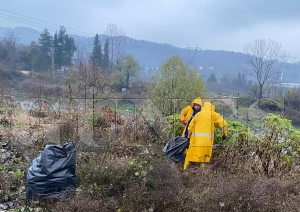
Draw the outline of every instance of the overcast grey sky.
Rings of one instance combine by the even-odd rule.
[[[49,1],[37,0],[4,0],[0,6],[0,26],[5,27],[27,26],[41,31],[45,28],[58,30],[60,26],[65,26],[68,33],[93,37],[96,33],[103,34],[109,23],[115,24],[124,31],[128,37],[162,43],[168,43],[180,47],[198,47],[203,49],[224,50],[239,52],[243,52],[243,47],[248,43],[258,39],[271,39],[280,43],[285,51],[293,57],[300,59],[300,0],[184,0],[67,0],[53,0]]]

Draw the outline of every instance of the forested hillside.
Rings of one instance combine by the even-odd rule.
[[[170,57],[175,54],[179,55],[184,61],[197,70],[205,81],[212,73],[216,74],[218,81],[222,76],[226,76],[232,79],[237,76],[239,72],[243,72],[243,67],[245,63],[244,54],[237,52],[232,52],[220,50],[220,51],[205,49],[201,49],[201,47],[192,47],[180,48],[167,44],[157,43],[153,41],[139,40],[124,36],[122,39],[124,40],[123,47],[123,54],[132,54],[136,58],[143,69],[142,69],[140,77],[147,80],[154,72],[161,65]],[[14,35],[17,43],[28,45],[33,41],[37,43],[42,32],[25,27],[5,28],[0,27],[0,40],[8,36]],[[92,50],[94,37],[86,37],[70,34],[68,35],[74,39],[78,51],[80,48],[80,52],[83,53],[85,58],[88,58]],[[283,72],[282,82],[291,83],[300,83],[300,78],[299,65],[295,64],[289,64]],[[99,38],[103,49],[106,37],[104,34],[99,34]],[[78,52],[75,52],[74,58],[78,57]],[[67,28],[66,31],[68,33]]]

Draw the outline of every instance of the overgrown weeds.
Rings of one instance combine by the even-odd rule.
[[[264,131],[258,134],[254,134],[247,125],[237,122],[229,122],[229,132],[227,140],[223,141],[216,131],[215,144],[212,161],[203,168],[198,164],[191,164],[187,170],[182,171],[182,164],[176,164],[161,154],[164,144],[174,132],[174,128],[167,125],[171,123],[181,124],[175,121],[171,122],[162,117],[153,116],[149,119],[145,114],[145,109],[137,108],[135,116],[127,117],[121,125],[111,117],[107,118],[101,112],[93,114],[91,108],[76,111],[71,108],[67,113],[63,113],[58,117],[52,117],[50,125],[50,117],[32,117],[28,114],[16,113],[12,115],[12,128],[0,129],[1,138],[0,142],[2,146],[1,157],[5,157],[0,166],[0,196],[2,204],[11,201],[18,202],[18,209],[22,210],[25,206],[18,198],[24,194],[26,182],[26,172],[32,161],[40,152],[46,144],[57,144],[73,140],[76,146],[77,154],[76,174],[77,178],[77,190],[75,195],[71,200],[51,201],[41,201],[36,206],[32,201],[25,207],[33,209],[38,208],[44,211],[194,211],[283,211],[297,211],[300,203],[299,170],[297,170],[299,153],[299,132],[291,129],[290,123],[278,116],[269,116],[264,119]],[[46,140],[51,136],[58,134],[57,139]],[[57,123],[60,127],[49,128]],[[270,162],[266,170],[265,162]],[[38,140],[28,140],[34,138]],[[270,155],[271,160],[267,160]]]

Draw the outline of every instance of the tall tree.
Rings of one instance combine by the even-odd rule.
[[[64,64],[63,65],[64,57],[63,59],[64,51],[63,47],[64,45],[62,36],[61,29],[59,33],[56,32],[54,36],[53,45],[54,51],[54,60],[55,70],[57,70],[61,68]]]
[[[74,65],[78,68],[87,61],[85,61],[85,56],[84,52],[88,51],[85,49],[87,49],[85,44],[83,44],[85,43],[79,40],[76,40],[76,58],[74,62],[76,63]]]
[[[102,52],[100,38],[99,40],[99,36],[100,35],[96,34],[94,40],[92,52],[90,58],[91,61],[99,67],[102,66],[102,60],[103,56]]]
[[[53,56],[53,38],[50,34],[50,32],[46,29],[45,28],[43,32],[41,32],[38,44],[39,44],[39,50],[41,54],[37,57],[35,58],[34,67],[33,69],[36,70],[36,69],[43,70],[47,70],[51,69],[52,62]]]
[[[182,59],[178,55],[174,55],[165,62],[157,71],[149,81],[148,90],[147,90],[151,100],[162,113],[164,115],[170,115],[175,113],[179,113],[183,107],[190,104],[191,101],[198,97],[205,97],[205,83],[201,78],[196,70],[192,68],[187,64],[183,63]]]
[[[16,70],[16,66],[18,54],[17,49],[16,41],[16,37],[14,33],[12,32],[7,32],[4,38],[3,37],[3,42],[4,46],[8,51],[8,58],[7,56],[8,61],[7,64],[10,70]]]
[[[244,47],[245,58],[246,64],[246,68],[245,72],[250,75],[254,77],[257,81],[259,88],[259,92],[258,97],[262,98],[263,94],[271,83],[276,83],[281,73],[282,69],[284,69],[288,58],[288,56],[281,48],[281,44],[277,42],[272,40],[259,39],[249,43]]]
[[[19,56],[18,58],[21,64],[20,67],[21,70],[25,70],[30,71],[33,69],[32,66],[33,56],[34,58],[37,54],[38,56],[38,46],[32,41],[30,45],[21,45],[19,48],[18,54]]]
[[[112,71],[115,67],[115,65],[119,63],[121,58],[122,58],[123,54],[124,47],[126,42],[125,38],[125,34],[124,31],[115,24],[110,23],[110,24],[107,25],[107,29],[105,33],[106,34],[109,41],[110,59],[110,68]]]
[[[217,79],[215,74],[213,73],[212,73],[207,80],[208,83],[212,83],[217,82]]]
[[[41,53],[42,53],[50,57],[51,57],[52,53],[53,39],[53,38],[50,34],[50,32],[46,29],[45,28],[43,32],[41,32],[40,37],[38,42]]]
[[[131,76],[135,77],[138,75],[140,68],[140,66],[137,60],[134,59],[132,55],[128,54],[127,54],[123,60],[119,63],[118,68],[122,74],[122,81],[126,88],[129,88],[129,79]]]
[[[75,50],[76,52],[76,47],[75,42],[73,38],[68,36],[68,34],[66,34],[65,39],[65,48],[64,63],[67,67],[71,67],[73,63],[72,64],[72,60]]]
[[[5,60],[6,62],[9,54],[9,53],[7,48],[6,48],[4,40],[1,40],[0,43],[0,60],[4,65]]]
[[[76,49],[75,43],[73,38],[69,37],[66,32],[66,28],[62,26],[61,25],[59,32],[55,33],[53,41],[54,55],[54,59],[55,69],[57,70],[61,68],[65,68],[67,66],[71,67],[72,63],[72,58]]]
[[[110,64],[109,57],[109,41],[107,38],[104,46],[103,62],[103,63],[102,67],[105,72],[109,69]]]
[[[245,88],[247,86],[247,82],[246,75],[245,73],[241,73],[239,72],[237,76],[238,77],[236,77],[232,80],[232,84],[241,88]]]

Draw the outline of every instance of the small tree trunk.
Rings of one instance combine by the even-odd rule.
[[[262,95],[263,95],[262,91],[263,89],[263,85],[259,85],[259,99],[262,99]]]
[[[129,87],[129,74],[127,74],[126,79],[126,84],[128,90]]]

